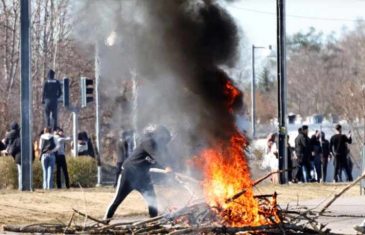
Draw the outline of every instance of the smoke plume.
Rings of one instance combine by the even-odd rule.
[[[227,140],[236,130],[233,111],[228,109],[228,104],[232,103],[235,111],[242,109],[242,92],[232,100],[224,87],[232,81],[223,68],[231,68],[238,59],[237,48],[239,42],[238,29],[230,15],[220,6],[219,1],[209,0],[102,0],[79,0],[74,2],[75,16],[79,26],[75,27],[74,34],[80,42],[93,44],[97,42],[104,45],[106,42],[113,45],[100,47],[102,79],[102,90],[110,100],[117,100],[121,92],[121,84],[135,76],[138,88],[137,109],[137,125],[139,129],[150,123],[155,123],[165,125],[173,131],[173,155],[178,156],[190,156],[200,147],[212,145],[218,140]],[[116,112],[114,117],[122,117],[122,113]],[[124,120],[116,120],[116,126]]]

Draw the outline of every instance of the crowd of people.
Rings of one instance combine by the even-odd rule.
[[[295,146],[290,146],[289,141],[289,136],[287,136],[287,163],[288,179],[290,183],[307,182],[323,182],[330,181],[327,173],[328,163],[333,159],[334,168],[333,182],[348,181],[353,181],[352,172],[352,162],[348,145],[352,143],[351,131],[346,135],[342,133],[342,126],[338,123],[335,127],[336,133],[328,141],[326,138],[325,133],[317,130],[315,132],[310,138],[308,135],[308,126],[304,125],[298,129],[298,134],[295,140]],[[262,168],[268,168],[273,172],[279,171],[279,161],[278,150],[276,140],[277,134],[273,133],[268,136],[262,164]],[[279,174],[273,174],[272,179],[272,183],[279,183]],[[345,173],[346,179],[343,179],[342,172]]]
[[[65,142],[71,139],[64,136],[64,132],[61,128],[57,128],[52,132],[50,128],[46,126],[39,136],[34,142],[32,150],[32,160],[38,159],[41,161],[43,176],[43,189],[49,189],[53,188],[53,172],[56,166],[56,177],[57,187],[61,189],[61,170],[64,176],[66,187],[69,188],[69,179],[65,155]],[[21,164],[21,152],[20,129],[18,123],[13,122],[2,140],[0,145],[2,153],[13,157],[17,166],[18,174],[18,184],[20,190],[22,177]]]

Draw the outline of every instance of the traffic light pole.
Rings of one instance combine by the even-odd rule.
[[[77,108],[70,108],[71,113],[72,111],[73,127],[73,156],[76,157],[77,157],[78,149],[78,114],[79,112]]]
[[[95,47],[95,114],[96,118],[95,123],[95,132],[96,138],[95,138],[97,153],[98,151],[97,157],[99,158],[97,162],[98,163],[97,168],[97,185],[101,185],[102,174],[101,167],[101,161],[100,157],[102,152],[101,150],[100,137],[100,124],[99,107],[100,95],[99,91],[100,75],[100,61],[99,48],[99,44],[100,43],[96,42]]]
[[[288,169],[287,140],[287,127],[286,123],[287,103],[286,105],[287,97],[287,92],[286,69],[286,41],[285,12],[285,0],[277,0],[277,68],[278,90],[278,110],[279,132],[279,141],[278,145],[279,159],[279,170]],[[287,171],[280,173],[280,183],[284,184],[288,182]]]
[[[31,56],[30,23],[30,17],[31,1],[27,0],[20,0],[20,6],[21,36],[20,54],[21,66],[21,127],[21,131],[20,135],[21,139],[21,183],[20,181],[19,189],[23,191],[31,191],[32,189],[32,137],[31,133],[32,129],[32,94],[31,71]]]

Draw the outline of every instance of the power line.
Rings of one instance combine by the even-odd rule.
[[[359,21],[354,19],[340,18],[332,18],[314,17],[300,15],[296,15],[286,14],[287,17],[305,19],[317,20],[326,21],[333,21],[352,22],[356,22]],[[245,11],[259,13],[259,14],[263,14],[275,16],[276,14],[277,13],[265,11],[254,9],[239,7],[230,5],[229,7]]]

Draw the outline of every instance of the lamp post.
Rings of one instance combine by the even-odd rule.
[[[252,73],[251,92],[251,116],[252,134],[252,138],[255,139],[256,137],[256,94],[256,87],[255,68],[255,50],[258,49],[268,49],[271,50],[272,48],[270,44],[268,47],[269,48],[261,46],[255,46],[253,43],[252,48]]]
[[[286,121],[287,113],[287,90],[286,67],[286,39],[285,41],[286,33],[286,6],[286,0],[277,0],[277,64],[277,68],[278,90],[278,105],[279,137],[278,145],[279,163],[279,170],[287,169],[287,165],[288,161],[287,157],[287,125]],[[280,183],[284,184],[288,182],[287,172],[280,173]]]
[[[25,191],[32,191],[32,163],[31,159],[32,149],[32,95],[31,68],[31,42],[30,38],[31,32],[30,22],[31,8],[31,2],[27,0],[21,0],[20,3],[20,39],[20,57],[21,67],[20,71],[21,79],[21,90],[20,94],[21,98],[21,131],[20,135],[21,139],[21,181],[19,187],[20,190]]]

